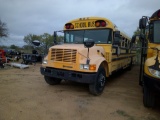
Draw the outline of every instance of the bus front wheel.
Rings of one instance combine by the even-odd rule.
[[[149,88],[148,88],[146,84],[144,84],[143,89],[144,89],[143,98],[143,102],[145,107],[154,107],[155,101],[155,95],[153,91]]]
[[[94,83],[89,85],[89,89],[91,94],[96,95],[96,96],[101,94],[103,92],[105,85],[106,81],[106,77],[105,70],[103,67],[100,67],[97,73],[97,75]]]
[[[44,76],[44,78],[47,84],[48,83],[50,85],[54,85],[61,84],[59,83],[63,80],[57,78],[46,76]]]

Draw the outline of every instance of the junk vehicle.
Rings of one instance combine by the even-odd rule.
[[[44,59],[42,65],[40,69],[41,73],[44,77],[45,81],[49,84],[52,85],[60,84],[61,80],[68,80],[77,82],[81,83],[85,83],[89,84],[89,90],[91,94],[96,95],[100,95],[103,91],[107,80],[110,75],[114,72],[118,70],[127,68],[131,70],[132,64],[136,62],[136,50],[131,49],[132,45],[134,45],[129,36],[125,33],[118,29],[119,28],[108,19],[99,17],[88,17],[86,18],[80,18],[67,22],[64,26],[64,44],[52,46],[49,49],[48,55]],[[54,37],[56,38],[58,32],[54,31]]]
[[[139,24],[139,28],[141,29],[141,33],[139,37],[141,41],[142,45],[141,56],[141,63],[140,70],[139,83],[143,88],[143,102],[145,107],[154,107],[155,105],[155,100],[157,95],[160,95],[160,61],[159,63],[160,57],[160,17],[160,9],[155,12],[154,12],[150,18],[146,16],[144,16],[140,19]]]
[[[0,50],[0,67],[3,68],[4,68],[4,63],[6,63],[7,62],[6,55],[5,51],[1,49]]]
[[[26,65],[30,63],[33,64],[31,63],[41,62],[42,60],[42,55],[41,54],[37,54],[39,53],[35,50],[32,50],[32,54],[22,54],[22,61],[23,59],[22,64],[26,64]]]

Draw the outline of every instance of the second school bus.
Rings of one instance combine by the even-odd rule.
[[[44,59],[41,69],[41,74],[43,75],[46,82],[51,85],[59,84],[63,80],[68,80],[83,83],[89,83],[89,91],[94,95],[100,95],[103,91],[108,77],[115,71],[120,69],[131,68],[132,64],[136,61],[136,51],[131,49],[134,44],[128,36],[123,32],[118,29],[116,25],[109,20],[105,18],[97,17],[88,17],[86,18],[80,18],[67,22],[64,26],[64,44],[52,46],[49,49],[48,55]],[[56,34],[53,35],[56,37]]]
[[[139,79],[139,83],[143,88],[143,102],[145,107],[155,107],[156,103],[156,99],[160,94],[160,54],[160,33],[159,35],[160,27],[160,9],[159,9],[153,13],[150,17],[144,16],[143,15],[139,22],[139,28],[141,29],[141,33],[139,36],[140,39],[142,43],[141,55],[140,74]]]

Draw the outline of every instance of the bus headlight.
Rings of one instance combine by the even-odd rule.
[[[47,60],[43,60],[43,64],[47,64]]]
[[[148,68],[150,73],[155,76],[159,78],[160,78],[160,71],[152,69],[153,68]]]
[[[96,65],[94,64],[91,65],[87,64],[80,64],[80,69],[89,70],[96,70]]]
[[[89,65],[87,64],[80,64],[80,69],[84,69],[89,70]]]

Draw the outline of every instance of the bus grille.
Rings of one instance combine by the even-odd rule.
[[[77,50],[73,49],[52,49],[51,52],[51,60],[65,62],[76,63],[76,54]]]

